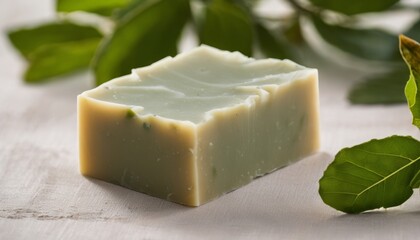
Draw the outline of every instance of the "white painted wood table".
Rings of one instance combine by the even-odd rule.
[[[76,95],[93,86],[91,75],[84,73],[45,85],[25,85],[20,77],[25,65],[2,34],[0,40],[0,239],[219,239],[418,239],[420,235],[420,199],[418,190],[403,206],[384,211],[353,215],[345,215],[323,204],[318,194],[318,181],[327,165],[339,149],[357,144],[372,138],[380,138],[395,134],[420,136],[419,131],[410,125],[411,117],[406,106],[352,106],[346,101],[345,94],[352,82],[358,79],[360,75],[324,63],[320,70],[322,148],[321,152],[298,163],[265,176],[242,188],[198,208],[188,208],[100,181],[82,177],[78,171],[78,156],[76,122]],[[0,0],[0,30],[25,23],[45,21],[53,17],[52,1]]]

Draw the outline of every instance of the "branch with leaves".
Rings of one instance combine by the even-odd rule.
[[[319,182],[320,186],[319,191],[321,198],[325,203],[338,210],[348,213],[356,213],[379,208],[387,208],[402,205],[413,193],[413,189],[420,188],[420,141],[408,136],[392,136],[379,140],[375,139],[359,145],[341,150],[335,157],[334,161],[327,168]],[[420,81],[420,44],[404,36],[400,36],[400,43],[401,53],[410,70],[410,77],[405,88],[405,94],[411,111],[413,115],[413,124],[420,129],[420,91],[419,87]]]
[[[127,74],[134,68],[148,65],[164,57],[176,55],[178,51],[177,47],[185,25],[193,26],[200,43],[207,44],[224,50],[239,51],[251,57],[255,50],[262,53],[267,57],[286,58],[299,61],[299,55],[296,50],[303,44],[310,41],[302,28],[302,19],[308,20],[323,40],[341,51],[369,61],[378,61],[386,63],[399,62],[396,36],[380,29],[362,29],[357,27],[358,16],[365,13],[391,11],[397,7],[404,8],[397,0],[360,0],[346,1],[324,0],[281,0],[293,10],[292,14],[273,19],[258,15],[255,11],[255,6],[263,1],[252,0],[89,0],[56,0],[56,9],[59,18],[52,22],[29,28],[21,28],[10,30],[8,34],[12,43],[28,62],[28,67],[24,75],[25,82],[38,83],[53,79],[58,76],[89,68],[93,71],[98,85],[118,76]],[[375,77],[355,87],[348,97],[353,103],[392,103],[404,101],[404,97],[399,90],[403,88],[403,80],[406,73],[400,64],[384,75]],[[95,25],[91,26],[80,25],[80,19],[75,19],[73,12],[93,14],[113,26],[110,32],[104,33]],[[404,33],[414,38],[420,38],[420,20]],[[277,22],[279,27],[269,28],[268,23]]]

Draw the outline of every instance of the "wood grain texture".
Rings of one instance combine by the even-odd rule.
[[[389,210],[356,215],[344,215],[324,205],[318,195],[318,181],[327,165],[339,149],[374,138],[381,138],[392,134],[411,135],[420,139],[419,131],[410,125],[411,117],[407,106],[350,106],[344,96],[352,81],[360,77],[351,71],[339,71],[328,63],[320,63],[322,152],[318,154],[261,178],[246,186],[198,208],[188,208],[100,181],[83,177],[79,174],[76,123],[76,95],[91,87],[92,77],[85,72],[48,85],[32,86],[23,84],[19,77],[25,65],[2,34],[0,38],[0,233],[0,239],[108,239],[112,238],[125,239],[225,239],[229,237],[239,239],[408,239],[418,238],[420,231],[420,201],[417,193],[403,206]],[[0,0],[0,24],[1,30],[26,22],[42,21],[52,16],[52,1]]]

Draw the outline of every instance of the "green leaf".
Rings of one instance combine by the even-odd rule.
[[[335,157],[334,161],[329,165],[319,183],[320,185],[319,192],[322,199],[325,203],[338,210],[348,213],[357,213],[382,207],[387,208],[400,205],[404,202],[412,195],[413,191],[410,185],[411,181],[420,168],[420,142],[410,137],[396,136],[392,136],[378,140],[375,139],[359,145],[341,150]]]
[[[413,116],[413,120],[412,123],[420,129],[420,96],[419,92],[420,74],[420,44],[411,39],[402,35],[400,37],[400,50],[403,57],[410,70],[410,75],[409,79],[405,88],[405,93],[408,103],[408,104]]]
[[[158,60],[170,55],[175,55],[177,52],[177,43],[184,25],[190,17],[189,0],[158,0],[156,1],[149,1],[148,4],[142,4],[120,20],[113,34],[105,42],[100,48],[96,55],[93,67],[98,85],[108,81],[115,77],[130,73],[131,69],[148,65]]]
[[[103,35],[96,29],[92,27],[88,26],[84,26],[78,25],[68,22],[55,22],[53,23],[49,23],[38,26],[37,27],[16,29],[8,32],[8,36],[11,42],[18,51],[26,58],[33,52],[39,48],[47,45],[54,44],[69,42],[73,42],[87,39],[92,38],[99,38]]]
[[[291,50],[290,50],[292,46],[288,44],[283,40],[278,39],[270,33],[271,32],[267,29],[261,24],[256,24],[256,33],[258,41],[258,44],[262,52],[268,57],[276,58],[281,59],[294,59],[295,57]]]
[[[56,0],[56,10],[59,12],[66,12],[81,11],[97,13],[103,15],[110,15],[114,10],[125,6],[133,0],[75,0]]]
[[[409,74],[407,69],[399,69],[388,73],[368,78],[357,84],[353,86],[349,93],[348,98],[352,104],[388,104],[405,103],[406,99],[404,94],[404,90],[406,83],[406,76]]]
[[[311,3],[321,8],[327,9],[343,13],[349,15],[370,12],[376,12],[386,10],[395,4],[400,1],[398,0],[354,0],[350,1],[330,0],[310,0]]]
[[[419,170],[410,183],[410,186],[413,188],[419,188],[420,186],[420,170]]]
[[[251,15],[241,7],[235,3],[223,0],[213,0],[206,6],[205,15],[203,22],[199,24],[200,28],[199,35],[201,43],[225,50],[234,51],[238,51],[246,55],[251,56],[252,54],[253,38],[253,29]]]
[[[93,56],[101,39],[99,38],[94,38],[85,40],[65,43],[46,45],[39,48],[31,54],[29,56],[30,64],[24,75],[25,81],[29,83],[39,83],[45,81],[49,78],[61,75],[88,67]]]
[[[102,34],[95,28],[88,26],[83,26],[67,22],[56,22],[45,24],[31,28],[26,28],[13,30],[8,33],[11,42],[29,62],[29,66],[25,73],[24,78],[26,82],[32,83],[41,82],[47,80],[48,78],[68,73],[77,70],[88,67],[101,38]]]
[[[327,24],[318,18],[312,18],[314,24],[320,35],[324,40],[345,52],[346,52],[355,56],[369,60],[386,61],[397,61],[401,59],[398,53],[398,38],[391,34],[381,30],[375,29],[357,29]]]

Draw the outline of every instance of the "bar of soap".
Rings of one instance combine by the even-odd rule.
[[[292,163],[317,151],[319,147],[319,110],[317,70],[306,68],[291,61],[271,59],[256,60],[235,52],[222,51],[208,46],[200,46],[188,52],[180,54],[173,58],[167,57],[147,67],[134,69],[130,75],[117,78],[78,96],[78,123],[80,150],[80,171],[84,175],[120,185],[141,192],[188,206],[198,206],[249,183],[256,178]]]

